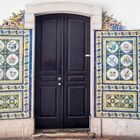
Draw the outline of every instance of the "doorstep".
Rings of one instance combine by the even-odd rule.
[[[44,137],[47,138],[85,138],[83,139],[95,138],[95,133],[90,132],[90,130],[86,129],[47,129],[43,130],[36,130],[36,133],[31,136],[34,138]]]

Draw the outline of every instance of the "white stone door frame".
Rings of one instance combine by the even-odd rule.
[[[32,58],[33,59],[32,62],[33,74],[32,79],[33,83],[32,88],[32,110],[32,118],[34,118],[34,98],[35,94],[34,90],[35,72],[35,16],[37,15],[41,15],[57,13],[64,13],[81,15],[85,16],[90,17],[90,47],[91,53],[90,51],[91,56],[90,67],[90,114],[92,119],[94,116],[94,30],[97,30],[102,29],[102,11],[101,7],[84,4],[78,3],[59,2],[54,2],[52,3],[44,3],[40,4],[26,5],[25,10],[25,28],[34,30],[33,31],[33,44],[32,49],[33,47]],[[92,126],[92,122],[90,120],[90,125],[89,123],[90,129],[93,127],[95,126]]]

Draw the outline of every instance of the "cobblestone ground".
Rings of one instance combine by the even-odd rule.
[[[140,138],[136,138],[132,137],[131,138],[125,137],[118,137],[116,138],[93,138],[89,139],[85,138],[87,139],[83,138],[73,138],[75,139],[71,138],[15,138],[9,139],[11,138],[7,139],[0,139],[1,140],[140,140]]]

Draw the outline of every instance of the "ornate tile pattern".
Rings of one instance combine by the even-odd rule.
[[[9,36],[7,39],[7,36],[1,36],[0,41],[0,82],[3,83],[7,82],[8,83],[22,83],[22,65],[23,53],[19,53],[22,52],[23,52],[23,37],[21,36],[17,37]],[[20,44],[20,48],[19,46]]]
[[[31,116],[31,112],[30,114],[31,110],[30,108],[31,100],[31,71],[31,51],[32,53],[31,46],[32,42],[31,41],[31,34],[32,36],[31,30],[17,30],[1,29],[0,32],[0,119],[26,118]]]
[[[2,26],[1,24],[0,27],[2,29],[24,29],[24,24],[25,18],[24,20],[25,16],[25,11],[24,10],[20,10],[18,13],[14,13],[13,11],[12,15],[6,20],[3,20]]]
[[[103,58],[107,58],[108,59],[103,59],[104,76],[103,81],[105,83],[119,83],[119,84],[123,83],[132,84],[136,84],[136,63],[136,37],[130,37],[132,38],[125,37],[119,38],[105,38],[104,36],[103,41]],[[128,50],[125,50],[124,46],[129,46]]]
[[[103,91],[103,102],[104,100],[103,105],[103,110],[106,111],[112,110],[117,111],[132,111],[136,112],[137,110],[137,92],[132,92],[127,91],[123,92],[122,90],[122,92],[118,91]],[[129,92],[129,94],[127,93]]]
[[[94,73],[95,81],[95,116],[98,117],[105,117],[126,118],[140,118],[140,97],[139,93],[140,83],[140,74],[139,76],[140,68],[140,31],[95,31],[95,65],[94,63],[95,69]]]
[[[6,112],[21,111],[22,111],[22,94],[23,96],[22,91],[17,91],[15,92],[1,92],[0,95],[0,111],[1,113]]]
[[[124,30],[127,28],[122,24],[123,23],[115,19],[113,15],[108,15],[108,13],[107,12],[103,12],[102,15],[102,30]]]

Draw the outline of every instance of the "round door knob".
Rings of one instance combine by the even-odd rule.
[[[58,77],[59,82],[61,79],[61,77]]]
[[[59,83],[58,82],[58,86],[61,86],[63,84]]]

